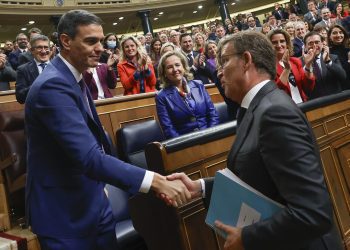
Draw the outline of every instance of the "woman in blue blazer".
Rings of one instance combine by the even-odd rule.
[[[173,138],[178,136],[184,134],[214,126],[219,123],[219,119],[217,113],[209,95],[201,81],[197,80],[190,80],[193,78],[189,71],[187,60],[180,52],[172,51],[163,55],[159,62],[158,70],[160,79],[162,86],[162,90],[156,94],[156,105],[159,121],[166,138]]]

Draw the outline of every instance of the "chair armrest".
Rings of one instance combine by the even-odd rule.
[[[16,153],[13,153],[13,154],[9,156],[3,160],[0,160],[0,170],[4,170],[5,169],[17,161],[17,157]]]

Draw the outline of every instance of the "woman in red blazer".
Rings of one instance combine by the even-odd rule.
[[[292,45],[290,37],[288,33],[284,30],[273,30],[269,32],[268,37],[272,43],[274,48],[276,52],[276,76],[275,81],[280,89],[284,90],[287,94],[291,96],[293,100],[297,103],[305,102],[308,98],[306,94],[312,91],[315,85],[315,76],[314,78],[312,63],[315,57],[315,53],[313,49],[309,50],[308,53],[303,53],[303,59],[305,63],[305,67],[303,68],[301,59],[297,58],[291,57],[291,53],[293,53]]]
[[[121,55],[121,61],[117,64],[118,73],[121,82],[124,88],[124,95],[130,95],[134,94],[150,92],[155,92],[156,78],[153,65],[145,50],[137,39],[131,36],[123,39],[121,43],[122,52]]]

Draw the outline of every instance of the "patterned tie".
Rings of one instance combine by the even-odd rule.
[[[193,63],[193,57],[192,53],[191,53],[187,55],[189,66],[192,67]]]

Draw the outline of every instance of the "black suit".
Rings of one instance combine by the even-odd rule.
[[[36,63],[33,59],[32,61],[18,67],[17,72],[17,79],[15,87],[15,91],[17,102],[24,104],[29,90],[32,84],[39,74],[38,68]]]
[[[317,79],[317,76],[315,86],[311,93],[308,93],[309,99],[313,99],[324,96],[341,92],[343,83],[346,79],[346,73],[341,64],[337,56],[330,53],[330,57],[333,64],[327,66],[321,58],[321,78]],[[321,57],[322,59],[322,54]]]
[[[246,250],[260,249],[277,250],[297,249],[310,250],[337,250],[341,249],[339,236],[332,226],[332,207],[324,181],[319,153],[316,144],[310,125],[304,115],[288,95],[277,88],[275,83],[270,81],[261,89],[253,99],[237,131],[236,139],[228,156],[227,162],[228,168],[244,181],[270,198],[285,205],[285,209],[268,219],[242,228],[242,241]],[[206,179],[206,195],[210,197],[213,179]],[[332,231],[331,237],[326,233]]]
[[[18,59],[18,68],[21,64],[22,65],[33,60],[34,58],[31,52],[29,51],[19,54]]]
[[[207,64],[206,63],[204,67],[199,67],[195,70],[192,66],[193,66],[193,62],[192,63],[190,61],[187,54],[184,52],[182,52],[185,56],[187,58],[190,69],[190,71],[193,75],[195,80],[199,80],[203,82],[203,84],[207,84],[210,83],[209,78],[212,82],[214,80],[211,78],[213,73],[213,69]],[[193,61],[194,61],[197,56],[199,56],[199,52],[195,51],[193,51]]]

